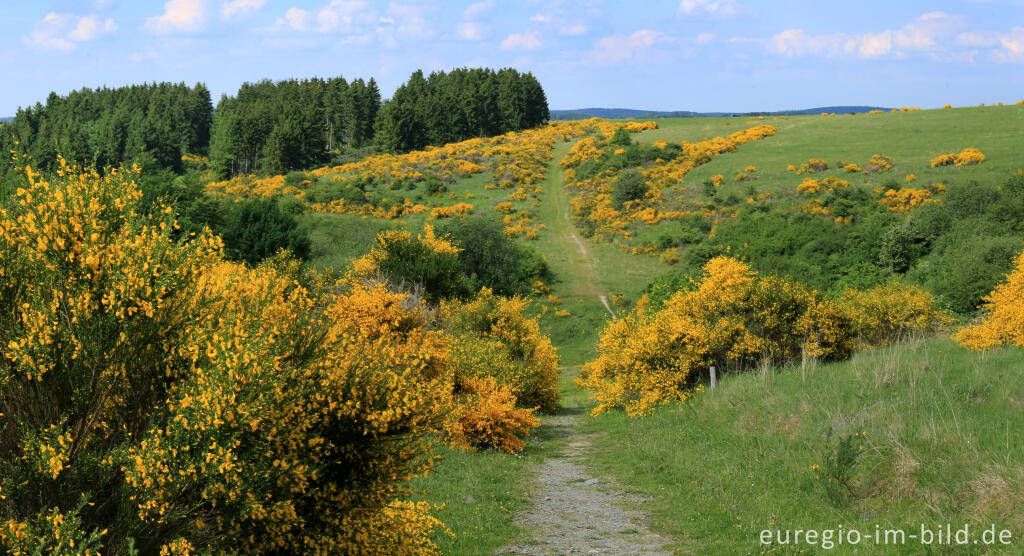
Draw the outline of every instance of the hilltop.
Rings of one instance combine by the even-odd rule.
[[[645,110],[621,108],[590,108],[555,110],[550,111],[552,120],[563,120],[586,119],[592,117],[615,119],[636,119],[689,117],[766,116],[794,115],[845,114],[864,113],[875,110],[889,111],[889,108],[870,106],[827,106],[814,108],[776,111],[738,112],[707,112]]]

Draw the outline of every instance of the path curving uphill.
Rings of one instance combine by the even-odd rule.
[[[563,250],[571,268],[570,279],[573,292],[581,296],[591,296],[598,299],[612,318],[617,318],[605,294],[601,292],[597,282],[596,269],[584,242],[580,237],[570,216],[568,194],[565,187],[564,174],[560,164],[572,143],[568,142],[556,145],[553,159],[547,170],[547,178],[544,183],[543,202],[543,220],[558,240],[558,247]]]
[[[593,476],[585,462],[586,453],[591,449],[590,436],[581,432],[581,421],[588,408],[579,395],[562,395],[563,402],[568,404],[558,415],[542,418],[544,433],[536,436],[559,438],[564,444],[560,451],[537,466],[533,473],[534,483],[530,496],[530,508],[517,515],[517,523],[530,535],[528,540],[502,550],[498,554],[548,555],[553,554],[619,554],[669,555],[671,541],[648,530],[646,513],[638,509],[645,502],[643,498],[623,491],[605,479]],[[547,226],[549,253],[556,254],[564,267],[564,277],[571,295],[600,301],[613,320],[616,316],[597,282],[597,271],[584,241],[577,232],[569,214],[569,204],[560,162],[573,143],[561,143],[556,146],[544,185],[542,215]]]

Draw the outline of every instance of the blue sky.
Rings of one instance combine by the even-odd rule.
[[[12,115],[18,107],[44,100],[48,92],[153,81],[203,81],[217,97],[232,92],[244,81],[316,76],[375,77],[386,97],[416,68],[431,70],[467,66],[513,67],[536,74],[545,88],[551,108],[616,107],[671,110],[750,111],[851,104],[930,107],[1017,101],[1024,97],[1024,0],[882,1],[653,0],[649,1],[552,0],[512,2],[497,0],[429,2],[412,0],[375,1],[367,0],[58,0],[3,2],[0,8],[0,32],[6,39],[0,47],[0,115]]]

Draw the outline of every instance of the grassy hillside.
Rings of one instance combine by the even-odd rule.
[[[946,340],[929,340],[860,353],[847,362],[820,366],[776,368],[726,378],[718,389],[698,394],[684,405],[665,408],[646,418],[632,419],[621,413],[606,414],[588,421],[587,428],[598,435],[591,460],[599,468],[651,498],[655,525],[679,540],[678,551],[685,554],[760,553],[758,535],[763,529],[845,529],[905,528],[909,533],[924,524],[967,524],[979,531],[992,525],[1014,531],[1015,546],[1024,527],[1024,440],[1018,432],[1024,424],[1024,414],[1020,411],[1024,386],[1024,363],[1019,348],[972,354]],[[852,436],[857,461],[848,471],[849,488],[832,486],[825,468],[843,439]],[[863,546],[861,553],[901,554],[926,552],[919,544],[896,547]],[[957,553],[990,553],[974,547]]]
[[[213,190],[248,196],[285,193],[301,197],[312,210],[301,218],[312,239],[312,266],[341,268],[370,249],[378,232],[389,228],[420,232],[426,223],[443,227],[459,205],[503,220],[507,232],[542,253],[555,278],[536,287],[531,308],[561,355],[563,406],[585,411],[595,405],[569,381],[576,367],[596,358],[596,337],[609,320],[630,311],[654,283],[662,296],[689,284],[688,277],[710,257],[724,253],[748,262],[757,273],[785,275],[835,296],[847,286],[865,288],[897,277],[921,284],[964,318],[1009,268],[1014,254],[1024,248],[1024,191],[1015,190],[1024,105],[842,116],[665,119],[657,129],[631,134],[631,147],[608,145],[614,127],[605,122],[571,130],[533,131],[545,147],[511,136],[442,147],[438,157],[429,152],[378,158],[292,176],[212,185]],[[1018,348],[973,354],[941,338],[857,353],[848,362],[772,367],[726,377],[719,388],[635,420],[618,411],[582,420],[593,439],[588,461],[620,485],[649,497],[654,527],[675,542],[678,553],[760,553],[758,535],[763,529],[914,528],[923,523],[965,523],[1023,531],[1024,445],[1019,436],[1023,363]],[[542,426],[519,456],[437,447],[444,459],[430,475],[412,482],[417,496],[443,508],[437,513],[455,536],[434,535],[446,553],[471,554],[498,548],[531,534],[515,523],[516,512],[528,506],[532,472],[566,441]],[[677,145],[721,137],[762,125],[774,126],[774,132],[698,163],[688,173],[631,206],[604,212],[596,226],[580,208],[582,202],[609,203],[619,174],[634,165],[645,171],[673,162],[671,156],[629,159],[636,152],[656,153],[657,141]],[[930,202],[898,211],[883,203],[886,190],[929,189]],[[980,149],[987,159],[982,164],[931,168],[932,158],[969,147]],[[837,162],[864,165],[880,153],[894,164],[880,173],[847,172]],[[561,164],[591,137],[603,152],[580,166]],[[809,194],[796,188],[805,179],[841,178],[849,185]],[[802,175],[791,170],[813,158],[827,161],[830,169]],[[917,553],[916,547],[869,548],[863,553]],[[624,233],[600,234],[600,226],[617,219]],[[642,218],[648,208],[658,217]]]
[[[926,286],[952,311],[970,315],[984,295],[1008,269],[1011,256],[1024,247],[1023,209],[1015,181],[1022,166],[1017,137],[1024,122],[1024,106],[1016,105],[838,116],[807,116],[751,118],[692,118],[659,120],[659,129],[639,133],[629,148],[598,142],[597,151],[572,166],[578,178],[569,184],[577,225],[602,242],[676,263],[681,277],[693,272],[712,256],[728,254],[749,260],[757,270],[789,276],[837,295],[847,286],[864,288],[899,276]],[[733,151],[714,155],[686,172],[687,154],[665,148],[723,137],[760,125],[772,125],[774,135],[737,145]],[[634,166],[646,174],[649,191],[646,196],[621,207],[601,196],[614,193],[619,174]],[[932,167],[931,161],[940,155],[960,152],[967,148],[979,149],[986,159],[979,164]],[[866,172],[874,155],[888,156],[892,166]],[[811,158],[823,161],[829,168],[808,173],[798,172]]]
[[[974,180],[980,183],[998,183],[1006,174],[1024,166],[1016,138],[1024,127],[1024,105],[926,110],[860,115],[767,117],[764,121],[744,117],[722,118],[687,118],[658,120],[659,129],[640,133],[636,140],[644,144],[660,139],[674,142],[723,136],[756,123],[769,123],[777,128],[778,133],[767,141],[749,143],[736,152],[715,158],[686,176],[686,183],[698,184],[718,173],[724,175],[729,185],[733,177],[749,165],[757,166],[759,178],[753,182],[759,190],[771,189],[776,192],[794,188],[801,180],[785,169],[790,164],[798,165],[810,158],[824,159],[834,166],[835,161],[844,160],[864,165],[873,154],[887,154],[896,164],[891,172],[901,178],[908,173],[915,173],[920,181],[936,180],[945,183]],[[977,168],[930,167],[931,159],[941,154],[959,151],[966,147],[974,147],[986,154],[987,161]]]

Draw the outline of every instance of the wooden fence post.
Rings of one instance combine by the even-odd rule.
[[[714,390],[717,385],[717,380],[716,367],[713,365],[710,366],[710,371],[711,389]]]

